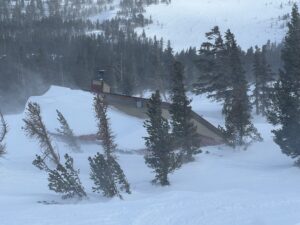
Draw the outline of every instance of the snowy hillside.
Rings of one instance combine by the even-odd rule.
[[[119,160],[132,186],[133,195],[127,195],[123,201],[118,199],[108,200],[92,193],[89,177],[89,168],[87,158],[100,150],[100,146],[94,143],[81,143],[82,153],[71,153],[63,143],[55,139],[56,146],[61,155],[68,151],[74,158],[76,167],[81,169],[80,176],[90,199],[79,202],[65,202],[60,200],[60,196],[48,190],[46,174],[36,169],[31,163],[35,154],[39,152],[38,143],[25,137],[21,127],[23,123],[24,114],[5,116],[11,130],[6,140],[8,154],[0,162],[0,211],[1,225],[104,225],[246,225],[296,225],[300,223],[299,169],[292,166],[292,161],[284,156],[273,142],[270,133],[270,126],[261,118],[256,118],[256,125],[262,133],[265,139],[263,143],[253,145],[248,151],[233,150],[225,147],[212,147],[203,149],[211,154],[200,154],[195,162],[185,166],[170,177],[172,185],[166,189],[149,184],[154,174],[145,166],[143,156],[135,151],[130,154],[118,153]],[[59,125],[56,120],[55,109],[61,110],[69,121],[76,134],[89,134],[96,131],[92,105],[92,95],[85,92],[56,87],[52,87],[44,96],[33,97],[29,100],[38,102],[41,106],[45,122],[51,132]],[[111,108],[109,114],[119,149],[138,150],[145,147],[142,138],[145,134],[141,120],[129,117]],[[197,112],[203,115],[213,123],[222,123],[219,106],[202,98],[195,97],[193,105]],[[46,205],[38,203],[38,201],[57,201],[62,204]]]
[[[205,39],[205,32],[209,31],[214,25],[219,25],[221,30],[225,31],[229,28],[236,34],[239,44],[245,49],[255,45],[260,45],[265,44],[269,39],[273,42],[280,42],[284,36],[286,20],[282,20],[282,17],[291,11],[291,6],[293,2],[298,2],[300,1],[282,0],[187,0],[172,0],[171,4],[167,5],[162,4],[158,5],[153,5],[147,8],[146,17],[152,17],[154,23],[148,27],[144,28],[147,35],[152,36],[162,37],[166,40],[171,40],[175,50],[180,50],[185,49],[191,46],[198,48]],[[138,32],[142,32],[141,28]]]

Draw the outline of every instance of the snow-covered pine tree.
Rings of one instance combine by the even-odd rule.
[[[70,147],[74,152],[80,152],[80,147],[74,135],[73,131],[70,127],[67,121],[63,115],[59,110],[56,110],[57,114],[57,120],[58,120],[60,124],[60,128],[56,129],[58,133],[62,135],[64,139]]]
[[[114,157],[110,157],[107,159],[107,163],[110,167],[111,165],[112,173],[115,181],[115,185],[116,183],[119,190],[128,194],[131,194],[130,185],[120,165],[116,160]]]
[[[251,122],[251,106],[247,92],[248,90],[248,86],[243,68],[242,67],[240,56],[241,54],[233,34],[229,31],[226,32],[224,41],[218,27],[216,27],[206,34],[208,41],[202,44],[200,51],[198,64],[201,72],[198,82],[194,85],[196,94],[208,94],[208,98],[213,98],[214,100],[223,102],[223,109],[222,111],[225,116],[225,129],[221,128],[229,140],[228,140],[233,146],[249,144],[254,141],[258,141],[262,139],[256,129]]]
[[[65,160],[65,165],[60,164],[53,170],[49,170],[48,173],[49,189],[55,191],[55,192],[63,194],[62,198],[64,199],[71,198],[83,198],[87,196],[79,177],[79,170],[75,170],[74,167],[73,158],[67,154],[64,156]]]
[[[144,138],[146,142],[147,150],[145,157],[145,161],[148,166],[154,170],[155,176],[153,183],[157,183],[163,186],[169,185],[170,183],[168,177],[168,175],[181,166],[181,160],[179,160],[180,157],[174,151],[172,140],[172,137],[170,133],[170,126],[168,121],[162,116],[161,99],[159,91],[156,91],[152,96],[149,101],[147,105],[148,109],[147,114],[149,118],[144,122],[144,126],[147,130],[148,136]]]
[[[297,5],[295,4],[292,10],[291,20],[288,25],[288,31],[286,35],[282,52],[282,59],[284,63],[284,70],[280,71],[278,80],[275,85],[275,90],[271,97],[272,101],[271,107],[268,114],[269,121],[274,125],[279,125],[280,129],[273,130],[274,136],[275,134],[274,140],[280,147],[283,153],[296,159],[296,165],[300,167],[300,114],[300,14]]]
[[[103,154],[97,153],[98,154],[92,158],[90,156],[89,159],[91,170],[90,177],[94,183],[94,187],[92,188],[94,192],[102,193],[106,197],[111,198],[116,196],[122,199],[121,191],[123,191],[129,194],[131,193],[129,184],[122,169],[114,157],[109,156],[107,159]]]
[[[274,75],[269,64],[267,63],[266,58],[266,46],[263,46],[262,50],[256,46],[255,48],[254,59],[253,67],[254,81],[254,88],[252,97],[254,98],[254,102],[253,103],[256,109],[256,114],[259,115],[266,115],[268,109],[270,105],[270,95],[273,89],[272,84],[274,80]]]
[[[194,155],[201,152],[200,147],[201,140],[199,135],[197,132],[197,128],[192,121],[192,110],[190,105],[191,101],[187,97],[184,85],[183,77],[184,69],[183,65],[179,62],[175,62],[173,67],[172,76],[171,99],[172,102],[170,108],[172,130],[173,136],[173,140],[175,143],[175,148],[182,150],[182,158],[184,162],[189,162],[194,160]]]
[[[36,159],[33,161],[33,165],[39,169],[44,171],[48,173],[48,181],[49,181],[48,185],[49,189],[58,193],[63,194],[62,199],[73,198],[78,198],[80,199],[87,196],[84,189],[83,185],[81,183],[79,176],[79,170],[75,170],[73,164],[73,158],[67,154],[63,157],[65,157],[65,165],[59,164],[53,169],[47,165],[44,159],[40,155],[36,155]]]
[[[92,158],[90,157],[89,159],[91,170],[90,176],[94,183],[93,192],[102,192],[104,196],[108,197],[112,197],[117,196],[122,199],[121,191],[124,191],[130,195],[130,186],[123,171],[120,166],[116,160],[115,152],[116,148],[116,144],[114,142],[114,137],[110,128],[109,121],[107,114],[107,110],[108,106],[105,100],[105,96],[98,96],[94,100],[94,105],[97,121],[98,119],[98,134],[101,141],[102,146],[104,150],[104,154],[97,153],[97,155]]]
[[[55,150],[51,142],[51,139],[45,126],[42,120],[41,111],[40,106],[36,103],[29,102],[26,111],[26,118],[22,120],[24,121],[25,125],[22,129],[25,131],[26,135],[30,137],[31,138],[36,138],[38,141],[40,145],[42,153],[42,158],[43,160],[48,159],[58,166],[60,163],[59,155]]]
[[[4,155],[6,152],[6,146],[3,142],[8,132],[8,126],[6,122],[2,113],[0,111],[0,157]]]
[[[111,157],[109,156],[114,157],[114,154],[116,149],[116,145],[114,142],[114,136],[112,133],[107,115],[107,109],[108,107],[104,96],[99,96],[98,94],[98,96],[94,98],[94,106],[97,122],[98,130],[97,134],[101,142],[103,149],[104,149],[106,158]]]
[[[198,80],[194,85],[194,92],[197,94],[208,94],[208,97],[218,101],[224,102],[226,97],[226,90],[230,84],[230,80],[229,78],[230,74],[228,70],[228,63],[224,41],[218,26],[215,26],[210,32],[206,33],[207,42],[204,42],[201,46],[198,57],[197,64],[200,74]]]
[[[262,139],[256,128],[254,126],[251,121],[251,104],[247,93],[248,91],[248,84],[246,80],[245,74],[243,70],[240,58],[240,51],[238,47],[233,33],[229,30],[225,34],[226,42],[225,40],[226,49],[228,56],[228,66],[231,72],[231,76],[230,80],[231,84],[230,88],[227,89],[225,103],[223,108],[223,112],[225,116],[225,134],[230,144],[235,147],[238,146],[247,146],[254,141],[261,141]]]
[[[106,160],[103,154],[97,153],[97,155],[93,157],[94,158],[89,157],[90,166],[91,170],[90,176],[91,180],[93,180],[94,184],[93,188],[92,186],[93,192],[98,192],[98,193],[102,192],[103,196],[111,198],[115,196],[121,197],[119,196],[121,196],[115,183],[114,180],[112,173],[110,170]]]

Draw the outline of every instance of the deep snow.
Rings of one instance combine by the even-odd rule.
[[[283,26],[288,22],[278,18],[290,12],[292,4],[295,2],[299,3],[299,0],[187,0],[172,0],[170,5],[161,4],[157,5],[152,5],[146,9],[145,17],[152,17],[154,23],[146,27],[137,30],[141,33],[144,29],[147,35],[151,37],[156,36],[165,40],[170,40],[175,50],[178,51],[189,48],[190,46],[199,48],[202,42],[205,41],[205,33],[209,31],[212,27],[218,25],[224,33],[229,28],[235,33],[238,41],[242,48],[246,49],[252,46],[265,44],[269,40],[273,42],[281,42],[285,34],[286,30]]]
[[[125,200],[114,199],[109,200],[92,193],[89,177],[88,157],[101,150],[100,146],[93,144],[82,144],[83,153],[71,153],[63,142],[53,139],[56,147],[62,156],[67,151],[74,157],[76,167],[81,169],[80,176],[90,198],[81,202],[60,200],[60,196],[48,190],[46,174],[38,170],[31,164],[35,154],[39,153],[38,142],[26,138],[21,128],[23,124],[24,112],[23,114],[6,116],[10,130],[9,134],[6,140],[8,154],[0,160],[0,225],[7,225],[149,225],[295,225],[300,223],[300,170],[294,167],[292,160],[284,156],[273,142],[270,132],[271,128],[263,118],[255,118],[255,124],[264,137],[264,142],[255,144],[246,151],[240,150],[234,150],[224,146],[204,148],[210,154],[199,154],[195,162],[187,165],[173,174],[170,178],[172,185],[165,188],[154,186],[149,183],[153,175],[144,163],[143,156],[134,151],[130,154],[122,154],[118,153],[118,157],[132,187],[133,195],[125,195]],[[89,134],[96,131],[96,125],[93,112],[92,101],[93,96],[89,93],[57,87],[53,87],[43,96],[29,98],[41,105],[43,117],[49,130],[53,131],[58,125],[56,118],[55,109],[62,111],[76,134]],[[123,114],[114,109],[110,109],[109,113],[113,130],[120,149],[135,150],[143,149],[145,132],[142,126],[143,121]],[[220,105],[210,102],[203,97],[194,97],[193,106],[196,111],[215,124],[222,124],[223,119],[220,113]],[[59,205],[43,205],[37,201],[58,201]]]

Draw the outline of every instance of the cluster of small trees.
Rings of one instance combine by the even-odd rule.
[[[188,84],[188,88],[192,88],[192,84],[200,73],[194,62],[199,56],[195,47],[174,55],[170,44],[165,40],[160,40],[156,38],[148,38],[144,33],[139,35],[133,31],[136,26],[144,26],[151,22],[150,18],[145,18],[139,13],[145,5],[168,1],[147,0],[139,1],[128,0],[120,1],[121,6],[120,10],[125,12],[132,7],[134,15],[128,17],[122,16],[101,22],[94,22],[83,18],[76,10],[82,5],[88,6],[94,3],[104,8],[110,5],[109,0],[98,1],[82,0],[84,1],[73,0],[59,1],[55,0],[47,1],[41,1],[45,3],[40,5],[41,0],[7,0],[0,3],[3,17],[0,21],[0,70],[0,95],[4,97],[0,99],[1,109],[5,112],[15,110],[16,104],[21,111],[28,97],[42,94],[51,85],[57,85],[87,89],[96,70],[100,68],[107,70],[106,79],[114,90],[116,92],[124,94],[135,94],[140,93],[144,90],[159,88],[162,93],[170,89],[170,72],[171,62],[175,57],[185,65]],[[274,70],[281,63],[279,59],[280,46],[269,43],[266,48],[266,58]],[[246,53],[241,51],[241,60],[245,66],[248,79],[251,73],[251,67],[254,55],[253,49],[249,49]],[[66,13],[69,9],[74,11],[74,18]],[[48,3],[52,17],[47,15]],[[93,31],[100,31],[101,34],[95,36]],[[18,5],[22,6],[20,15]],[[14,17],[11,10],[15,11]],[[83,6],[83,10],[89,8]],[[28,16],[25,9],[28,8]]]
[[[45,17],[34,21],[23,19],[14,20],[10,18],[0,21],[0,71],[0,95],[4,97],[0,99],[1,109],[6,112],[15,109],[17,104],[21,109],[29,96],[42,94],[51,85],[57,85],[87,89],[96,70],[101,68],[106,70],[106,79],[115,92],[126,94],[141,92],[145,89],[159,86],[161,90],[167,89],[169,81],[169,62],[174,56],[170,48],[166,48],[164,41],[153,38],[148,38],[144,35],[137,35],[132,26],[132,19],[116,18],[101,23],[80,19],[66,20],[58,15],[54,17]],[[94,30],[103,32],[94,35]],[[146,20],[140,23],[146,24]]]
[[[248,95],[249,87],[240,57],[240,50],[236,42],[234,34],[229,30],[224,34],[225,41],[218,27],[214,27],[211,31],[206,34],[208,41],[203,43],[199,52],[200,57],[198,62],[199,68],[202,73],[198,80],[194,85],[196,94],[208,94],[208,97],[223,103],[223,112],[225,119],[225,128],[221,128],[221,129],[231,145],[235,147],[240,146],[247,146],[253,141],[260,141],[261,137],[257,130],[253,125],[251,121],[251,112],[252,106]]]
[[[139,1],[125,0],[120,2],[120,13],[126,12],[132,7],[134,15],[128,17],[124,16],[101,22],[93,22],[83,18],[81,14],[75,11],[83,4],[87,10],[91,4],[98,4],[99,8],[109,7],[111,0],[95,1],[85,0],[81,1],[69,0],[61,2],[56,0],[47,1],[33,0],[28,1],[18,0],[9,0],[0,2],[3,17],[0,21],[0,71],[0,94],[4,97],[0,99],[1,109],[5,112],[15,110],[17,105],[20,111],[29,96],[42,94],[51,85],[57,85],[87,89],[93,76],[98,68],[104,68],[107,72],[106,78],[115,92],[126,94],[137,94],[146,89],[154,89],[158,87],[163,93],[170,88],[170,62],[175,57],[185,65],[188,83],[188,88],[192,88],[192,84],[198,76],[199,71],[194,62],[198,57],[196,48],[191,48],[174,56],[170,45],[165,41],[154,38],[147,38],[145,34],[139,35],[134,32],[133,28],[146,25],[152,22],[140,13],[145,5],[168,1],[147,0]],[[280,47],[270,43],[266,46],[266,57],[272,67],[277,69]],[[249,79],[254,52],[252,48],[245,52],[241,52],[241,60],[245,65],[247,78]],[[102,35],[93,35],[94,30],[103,31]],[[73,18],[68,10],[73,11],[77,16]],[[48,15],[48,7],[50,8],[51,16]],[[19,14],[19,8],[21,8],[21,14]]]
[[[62,198],[73,198],[75,197],[81,199],[87,197],[86,193],[79,176],[80,171],[74,168],[74,160],[69,154],[64,154],[65,162],[62,163],[58,152],[54,149],[51,138],[42,119],[40,107],[37,103],[28,103],[26,117],[24,120],[25,125],[23,128],[27,135],[38,140],[41,148],[41,155],[36,155],[36,159],[33,161],[33,165],[39,169],[48,173],[49,189],[62,194]],[[97,96],[94,104],[97,121],[98,119],[98,137],[101,141],[104,150],[104,154],[97,153],[95,156],[88,159],[91,168],[90,177],[94,181],[93,191],[101,193],[106,197],[114,197],[116,196],[122,199],[122,192],[130,193],[130,186],[123,171],[117,161],[115,154],[116,147],[112,133],[110,129],[107,114],[107,105],[103,97]],[[78,152],[79,150],[79,146],[70,127],[62,113],[57,110],[58,120],[62,126],[57,131],[63,136],[73,151]]]
[[[243,53],[238,47],[233,34],[228,30],[223,38],[217,26],[206,34],[208,41],[202,44],[199,54],[198,64],[201,75],[194,86],[196,94],[208,94],[208,97],[223,103],[223,113],[225,117],[225,128],[222,129],[229,142],[234,146],[242,146],[247,145],[253,141],[260,141],[261,137],[251,122],[251,110],[254,105],[257,114],[266,116],[270,123],[280,127],[272,131],[275,135],[274,140],[280,147],[283,153],[296,159],[296,166],[300,165],[300,99],[300,71],[299,67],[300,63],[300,17],[298,6],[294,4],[291,15],[291,20],[288,24],[288,32],[282,45],[281,57],[283,63],[283,67],[279,72],[277,80],[267,59],[268,48],[267,44],[261,48],[256,47],[253,53],[253,94],[248,97],[249,89],[249,85],[244,72],[241,59]]]
[[[79,171],[74,169],[73,164],[73,160],[67,153],[65,156],[65,165],[62,164],[60,158],[59,154],[54,148],[49,134],[42,119],[41,111],[40,107],[37,103],[33,103],[29,102],[27,107],[26,116],[27,117],[23,120],[25,124],[23,128],[27,135],[31,138],[37,139],[40,145],[41,151],[41,155],[36,155],[36,159],[32,162],[38,169],[46,171],[48,173],[49,189],[55,191],[59,193],[63,193],[63,198],[78,197],[82,197],[86,196],[86,194],[79,178]]]
[[[92,15],[101,11],[108,8],[112,0],[91,1],[89,0],[68,0],[64,1],[56,0],[5,0],[0,2],[0,13],[1,15],[0,20],[3,20],[11,18],[14,20],[18,20],[22,19],[29,20],[37,20],[49,16],[53,17],[56,16],[61,16],[67,19],[73,19]]]

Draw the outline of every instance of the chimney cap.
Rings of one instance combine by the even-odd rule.
[[[98,70],[97,74],[96,78],[97,76],[97,79],[102,80],[104,79],[105,70]]]

